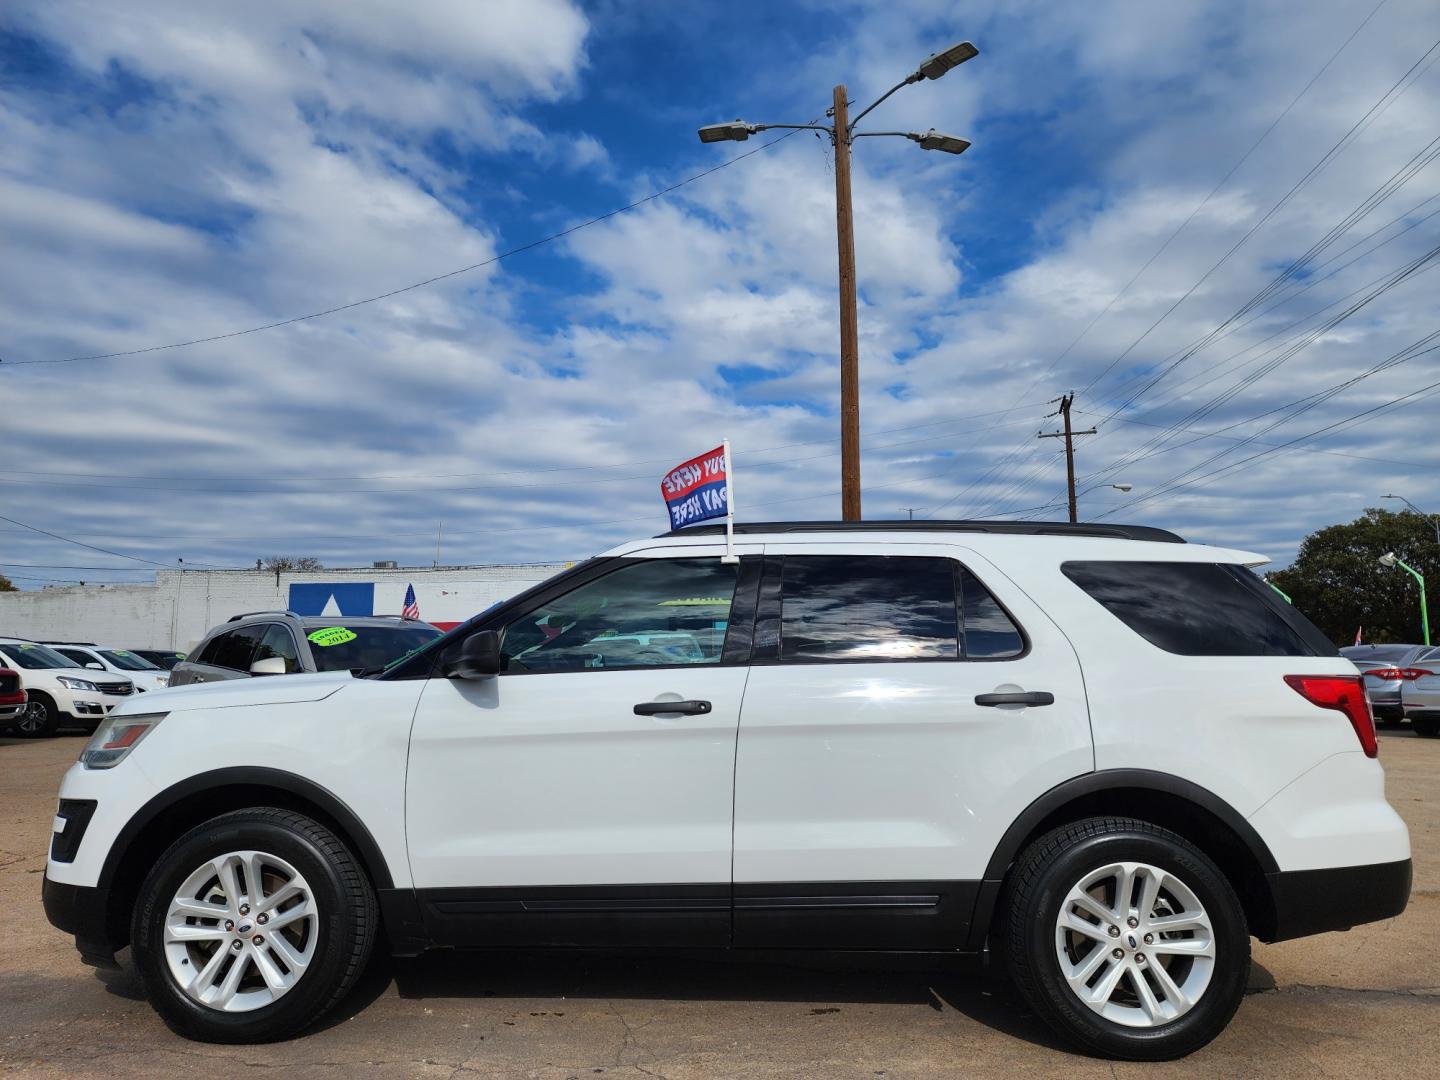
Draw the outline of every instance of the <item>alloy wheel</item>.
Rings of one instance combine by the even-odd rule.
[[[1055,944],[1061,975],[1077,998],[1101,1017],[1127,1027],[1154,1028],[1187,1014],[1205,993],[1215,969],[1216,947],[1211,919],[1193,891],[1173,873],[1145,862],[1114,862],[1090,872],[1070,889],[1056,916]]]
[[[47,708],[43,703],[37,700],[32,700],[27,705],[17,722],[17,726],[20,732],[26,735],[33,735],[42,733],[47,729],[49,717]]]
[[[320,913],[311,887],[294,867],[278,857],[254,850],[228,852],[202,864],[187,877],[170,902],[164,925],[164,951],[170,974],[185,995],[203,1006],[225,1012],[246,1012],[272,1004],[299,984],[316,952]]]

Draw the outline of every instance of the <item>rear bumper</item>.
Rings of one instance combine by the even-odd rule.
[[[115,967],[116,944],[109,940],[107,907],[104,896],[99,888],[78,886],[52,881],[47,875],[42,882],[42,901],[48,921],[59,930],[74,936],[77,949],[84,962],[99,967]]]
[[[1407,906],[1412,884],[1412,861],[1406,860],[1366,865],[1273,873],[1267,876],[1274,908],[1274,924],[1259,935],[1266,941],[1280,941],[1329,931],[1349,929],[1354,926],[1399,916]]]

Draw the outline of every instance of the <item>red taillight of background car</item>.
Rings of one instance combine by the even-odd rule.
[[[1319,707],[1343,712],[1348,718],[1367,757],[1374,758],[1378,757],[1378,744],[1373,720],[1360,676],[1310,675],[1286,675],[1284,680],[1303,697]]]
[[[1384,681],[1397,681],[1403,678],[1401,669],[1393,667],[1386,668],[1378,668],[1365,672],[1365,676]]]
[[[1431,676],[1435,674],[1432,670],[1420,668],[1405,668],[1399,670],[1399,678],[1403,681],[1412,681]]]

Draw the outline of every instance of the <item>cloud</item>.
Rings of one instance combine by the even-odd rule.
[[[1401,284],[1249,386],[1238,385],[1367,283],[1440,243],[1440,165],[1425,168],[1327,247],[1315,267],[1147,390],[1166,363],[1219,326],[1425,145],[1440,93],[1432,67],[1207,278],[1201,278],[1440,34],[1434,5],[1393,0],[1140,277],[1132,279],[1365,15],[1347,5],[1272,2],[1237,23],[1219,7],[998,4],[966,10],[921,2],[777,12],[765,35],[737,38],[743,12],[710,11],[698,22],[644,9],[554,3],[423,5],[22,5],[7,13],[12,53],[28,59],[0,96],[1,303],[7,360],[106,352],[254,326],[404,285],[569,226],[758,146],[700,147],[692,128],[721,115],[808,121],[842,79],[859,102],[889,87],[937,45],[971,36],[983,54],[941,81],[906,88],[873,115],[887,129],[940,127],[976,141],[959,159],[882,138],[857,144],[855,170],[867,514],[888,517],[915,505],[965,515],[1059,508],[1064,462],[1036,435],[1058,392],[1077,389],[1080,424],[1101,427],[1079,450],[1086,514],[1102,514],[1265,449],[1187,433],[1150,445],[1168,424],[1279,443],[1440,379],[1436,353],[1412,359],[1267,432],[1288,407],[1429,333],[1431,275]],[[316,554],[333,564],[429,559],[443,519],[448,557],[466,561],[573,558],[663,525],[655,484],[662,469],[728,435],[737,449],[742,517],[827,517],[837,512],[835,247],[832,161],[823,142],[804,132],[675,193],[503,263],[318,321],[126,360],[1,369],[8,516],[161,563],[244,565],[274,551]],[[1306,530],[1357,514],[1389,486],[1440,508],[1432,398],[1122,511],[1120,516],[1287,558]],[[5,526],[0,558],[14,562],[124,566],[125,562]]]

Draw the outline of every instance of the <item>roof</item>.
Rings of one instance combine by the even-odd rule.
[[[872,520],[856,521],[794,521],[734,523],[734,534],[881,532],[912,532],[919,533],[952,532],[1021,535],[1082,536],[1170,543],[1185,543],[1184,538],[1170,531],[1149,526],[1089,523],[986,520]],[[687,527],[660,534],[656,538],[701,535],[723,535],[726,529],[723,523]]]

